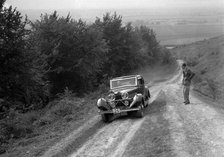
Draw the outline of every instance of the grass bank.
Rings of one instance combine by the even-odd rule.
[[[185,60],[187,63],[192,69],[196,74],[196,75],[193,80],[194,90],[196,92],[212,99],[219,102],[224,102],[224,36],[220,36],[218,37],[217,37],[190,44],[189,45],[179,46],[172,50],[172,52],[175,56],[177,58]]]

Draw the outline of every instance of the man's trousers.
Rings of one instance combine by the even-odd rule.
[[[189,98],[189,96],[190,86],[185,86],[184,84],[183,90],[184,102],[186,103],[190,103]]]

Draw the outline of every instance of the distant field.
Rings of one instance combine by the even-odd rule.
[[[159,40],[162,45],[175,45],[188,44],[193,42],[202,40],[210,38],[217,36],[223,35],[224,33],[224,25],[219,23],[216,23],[212,24],[199,24],[187,25],[189,24],[181,25],[166,25],[148,26],[151,27],[156,32],[158,40]]]
[[[121,15],[124,23],[131,22],[135,26],[145,25],[153,29],[156,33],[158,39],[162,45],[177,45],[188,44],[197,41],[206,39],[224,34],[224,8],[218,9],[206,9],[203,8],[199,9],[181,10],[183,9],[175,10],[170,10],[166,9],[162,10],[135,9],[125,9],[99,10],[95,9],[91,10],[58,10],[59,16],[67,16],[70,12],[71,17],[77,20],[81,18],[86,21],[91,23],[98,17],[102,17],[107,12],[113,13],[115,12],[119,15]],[[53,13],[53,10],[22,10],[22,15],[27,14],[29,19],[32,21],[39,19],[41,14],[49,13],[47,14]]]

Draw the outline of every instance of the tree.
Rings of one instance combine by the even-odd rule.
[[[101,70],[104,63],[106,59],[105,57],[108,50],[106,42],[102,38],[102,33],[95,27],[87,24],[81,20],[76,21],[72,19],[69,15],[65,18],[66,17],[58,17],[56,10],[53,14],[49,15],[46,14],[41,16],[41,19],[32,24],[32,28],[34,45],[36,51],[45,56],[48,66],[49,70],[47,74],[48,78],[51,83],[52,87],[52,93],[55,94],[63,91],[66,86],[78,93],[92,88],[95,77]]]
[[[42,89],[42,77],[40,74],[40,68],[36,69],[35,59],[39,57],[30,52],[28,40],[30,31],[25,28],[28,22],[26,17],[23,21],[23,18],[20,12],[10,6],[9,8],[1,7],[0,14],[0,79],[0,98],[7,102],[11,102],[11,104],[25,104],[18,107],[24,108],[24,106],[29,106],[38,99],[37,93],[41,93],[40,88]],[[2,0],[0,6],[3,6]]]
[[[108,76],[112,76],[121,75],[130,71],[135,67],[136,69],[136,61],[138,57],[138,53],[136,52],[139,48],[139,44],[135,38],[136,37],[133,29],[130,23],[128,25],[124,26],[123,27],[122,21],[122,17],[117,15],[115,12],[112,16],[108,13],[104,15],[102,20],[98,18],[96,20],[94,24],[95,25],[103,32],[103,37],[106,41],[109,47],[109,51],[107,55],[108,60],[104,67],[104,71],[103,69],[104,74],[108,74]]]
[[[14,92],[19,90],[21,82],[20,77],[26,73],[26,61],[24,53],[25,46],[25,42],[23,38],[27,35],[28,32],[24,28],[27,22],[26,19],[23,23],[21,14],[10,6],[7,10],[7,8],[1,8],[0,17],[0,53],[1,51],[0,60],[0,76],[1,80],[0,84],[1,88],[0,94],[1,92],[1,97],[7,98],[7,97],[11,98],[15,98],[16,97],[18,93]]]
[[[96,19],[94,24],[103,32],[103,37],[107,42],[109,47],[109,51],[107,55],[108,61],[104,67],[104,74],[109,74],[107,75],[112,77],[122,75],[131,71],[147,63],[147,58],[148,60],[151,54],[149,52],[153,51],[154,53],[154,48],[156,41],[154,32],[146,27],[138,28],[133,28],[130,22],[129,24],[123,25],[121,16],[119,16],[115,13],[111,15],[107,13],[103,16],[102,20],[99,18]]]
[[[137,28],[137,30],[141,36],[142,39],[144,43],[144,45],[147,49],[147,51],[148,55],[152,57],[156,57],[157,55],[157,53],[159,48],[159,44],[156,38],[156,36],[155,32],[151,29],[145,26],[140,26],[140,28]]]

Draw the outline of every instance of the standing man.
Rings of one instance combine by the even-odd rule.
[[[194,76],[195,74],[187,67],[186,63],[184,63],[182,64],[183,74],[183,81],[182,79],[183,89],[184,101],[185,105],[188,104],[190,104],[189,98],[189,94],[190,88],[191,80]]]

